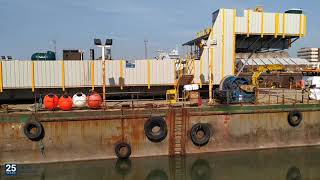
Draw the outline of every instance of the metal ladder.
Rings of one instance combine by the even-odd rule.
[[[178,155],[184,155],[184,151],[185,147],[184,148],[185,142],[185,124],[183,121],[185,116],[184,115],[184,110],[182,109],[178,109],[180,110],[176,110],[174,124],[173,123],[174,133],[174,137],[173,148],[174,152],[173,152],[175,156]]]

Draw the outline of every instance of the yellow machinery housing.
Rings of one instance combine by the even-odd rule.
[[[283,65],[279,64],[270,64],[272,65],[260,66],[259,66],[252,76],[252,85],[256,86],[256,88],[259,84],[258,80],[261,74],[261,73],[268,72],[268,73],[272,71],[284,71],[285,69],[285,67]]]

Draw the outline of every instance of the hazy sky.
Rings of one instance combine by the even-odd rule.
[[[248,8],[254,8],[255,5],[263,5],[268,12],[282,12],[290,8],[302,8],[305,12],[308,18],[308,30],[307,37],[296,42],[290,52],[292,56],[296,55],[295,51],[300,47],[309,46],[319,47],[319,31],[320,25],[319,14],[320,1],[316,0],[303,1],[299,0],[228,0],[221,1],[213,0],[0,0],[0,55],[11,55],[14,57],[22,59],[30,59],[33,52],[52,50],[53,48],[52,40],[56,40],[57,44],[58,55],[61,59],[62,49],[84,49],[87,57],[89,49],[93,47],[93,38],[114,38],[113,54],[113,58],[140,59],[144,57],[144,38],[148,39],[149,43],[149,56],[154,57],[157,49],[170,50],[195,37],[196,32],[211,25],[211,13],[219,8],[237,8],[238,12]],[[96,58],[100,53],[99,49],[96,49]]]

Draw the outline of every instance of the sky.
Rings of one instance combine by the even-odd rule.
[[[10,55],[18,59],[30,59],[33,52],[43,52],[54,49],[54,45],[53,40],[55,40],[58,53],[58,58],[62,58],[62,49],[80,49],[85,51],[85,58],[89,58],[89,49],[95,48],[97,57],[102,52],[93,46],[93,38],[99,38],[103,39],[110,38],[114,39],[114,44],[112,48],[112,55],[114,59],[144,59],[144,40],[148,39],[148,57],[156,57],[156,50],[163,50],[170,51],[178,46],[181,54],[185,52],[185,48],[181,48],[181,44],[194,38],[197,32],[211,25],[211,13],[220,8],[236,8],[238,12],[248,8],[253,9],[256,5],[260,5],[264,6],[266,12],[283,12],[288,9],[293,8],[302,8],[308,19],[307,37],[297,41],[289,51],[292,56],[296,56],[296,51],[302,47],[319,47],[320,34],[319,30],[320,26],[319,15],[320,1],[316,0],[224,0],[225,1],[217,0],[0,0],[0,55]]]

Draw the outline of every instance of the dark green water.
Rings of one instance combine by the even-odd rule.
[[[150,180],[213,180],[217,179],[228,180],[295,180],[320,180],[320,147],[312,148],[301,148],[270,150],[220,153],[193,155],[188,156],[184,158],[154,157],[150,158],[138,158],[125,161],[109,160],[82,162],[48,164],[32,165],[18,165],[18,175],[15,177],[8,177],[4,176],[4,167],[2,167],[2,175],[0,179],[39,180],[49,179],[56,180]]]

